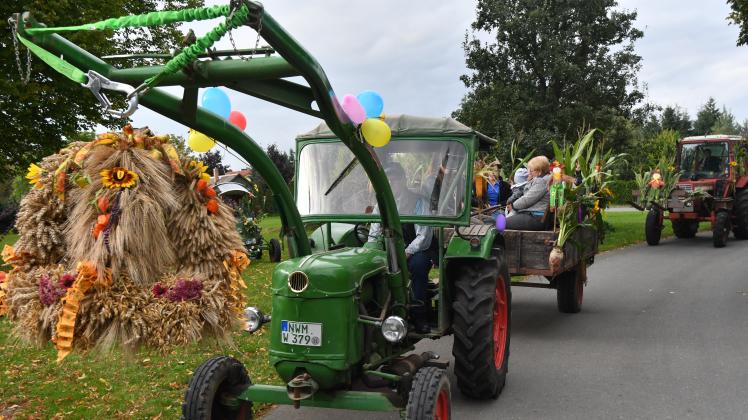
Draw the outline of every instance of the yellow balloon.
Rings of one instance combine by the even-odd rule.
[[[382,120],[375,118],[367,118],[362,124],[361,130],[365,141],[374,147],[382,147],[390,141],[391,135],[390,127]]]
[[[188,142],[189,148],[198,153],[203,153],[208,152],[211,148],[215,146],[216,142],[211,138],[202,133],[191,129],[189,133]]]

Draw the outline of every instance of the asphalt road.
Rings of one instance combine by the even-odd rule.
[[[571,419],[596,418],[653,419],[714,418],[735,419],[748,418],[748,241],[730,240],[726,248],[713,249],[710,232],[703,232],[694,240],[664,240],[658,248],[640,245],[599,255],[589,271],[582,312],[578,314],[557,313],[554,290],[513,288],[510,370],[505,389],[496,401],[473,401],[464,399],[453,384],[453,417],[457,419]],[[268,414],[267,419],[385,419],[398,419],[398,415],[301,408],[298,412],[289,407],[281,407]],[[445,359],[451,360],[451,336],[421,344],[422,349],[435,349]],[[456,383],[450,367],[452,383]]]

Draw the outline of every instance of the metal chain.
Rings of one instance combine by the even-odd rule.
[[[261,36],[262,24],[262,15],[264,12],[264,8],[259,17],[255,46],[252,54],[248,58],[240,54],[237,48],[234,40],[232,34],[232,30],[228,31],[230,41],[233,48],[237,55],[240,59],[245,61],[249,61],[253,58],[253,54],[257,54],[256,53],[258,49]],[[228,18],[229,20],[233,14],[233,10]]]
[[[19,43],[17,37],[17,32],[16,25],[17,21],[11,17],[8,20],[8,22],[11,27],[11,32],[14,46],[15,54],[15,58],[17,66],[18,71],[24,85],[30,81],[31,65],[31,54],[29,49],[27,49],[26,66],[26,71],[25,78],[23,71],[20,58],[20,52]]]

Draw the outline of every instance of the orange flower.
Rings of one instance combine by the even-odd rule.
[[[207,202],[206,207],[207,209],[210,214],[214,214],[218,212],[219,204],[218,206],[218,201],[215,199],[211,199]]]

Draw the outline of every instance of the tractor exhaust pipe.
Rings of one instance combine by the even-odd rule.
[[[318,383],[306,372],[297,376],[287,383],[287,389],[288,397],[294,401],[294,408],[297,409],[300,407],[300,401],[311,397],[316,393],[319,388]]]

